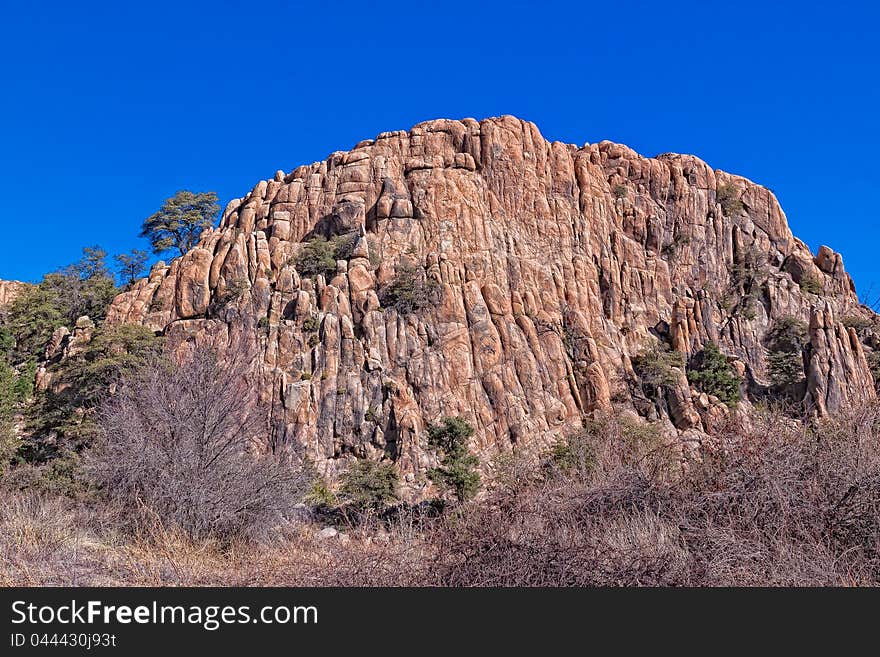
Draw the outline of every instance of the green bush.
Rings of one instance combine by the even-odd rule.
[[[318,236],[304,244],[293,260],[294,267],[302,275],[308,277],[322,275],[326,278],[335,274],[336,268],[335,247],[322,236]]]
[[[243,278],[237,278],[232,280],[227,283],[224,297],[222,303],[228,304],[241,298],[251,289],[251,285],[249,279],[245,277]]]
[[[460,503],[475,497],[480,487],[480,476],[476,469],[479,464],[478,458],[468,451],[467,441],[474,433],[474,428],[461,417],[445,417],[440,425],[429,425],[427,429],[429,445],[439,450],[441,455],[441,466],[428,471],[428,476],[435,484],[452,492]]]
[[[29,288],[12,302],[6,321],[6,330],[14,343],[12,358],[17,361],[38,357],[49,341],[54,331],[66,322],[66,315],[56,292],[45,285],[41,285]]]
[[[15,372],[6,362],[0,359],[0,475],[1,477],[18,449],[18,442],[13,425],[13,419],[17,398],[15,387],[17,378]]]
[[[5,312],[0,312],[0,356],[10,357],[15,346],[15,339],[8,327],[6,325],[8,319]]]
[[[91,497],[96,490],[83,471],[81,457],[77,454],[67,451],[62,451],[53,459],[44,463],[29,463],[16,459],[13,467],[9,468],[6,477],[6,489],[31,490],[49,496],[76,498]]]
[[[717,397],[729,407],[735,406],[740,399],[740,379],[736,371],[721,352],[716,344],[709,342],[695,360],[694,367],[686,371],[689,382],[697,387],[700,391]]]
[[[615,184],[612,191],[616,199],[620,199],[626,197],[628,194],[628,189],[626,185],[620,184]]]
[[[302,330],[305,332],[314,332],[318,330],[320,326],[320,320],[314,316],[310,315],[304,319],[302,325]]]
[[[808,328],[807,323],[794,316],[783,316],[776,320],[768,333],[768,338],[771,350],[775,351],[788,350],[795,350],[800,351],[805,347],[808,341]]]
[[[18,403],[25,402],[33,397],[37,366],[36,360],[31,360],[20,367],[14,387],[15,396]]]
[[[720,204],[725,215],[732,216],[741,213],[745,207],[739,196],[737,188],[732,184],[726,184],[718,187],[716,194],[716,201]]]
[[[805,274],[799,282],[800,289],[807,293],[819,295],[823,292],[823,285],[820,279],[816,276],[809,274]]]
[[[27,424],[30,435],[22,447],[26,460],[38,461],[57,456],[61,446],[76,450],[88,443],[93,436],[95,429],[92,412],[108,393],[110,387],[122,377],[134,373],[145,364],[158,358],[162,352],[162,339],[145,327],[136,325],[105,325],[96,330],[80,354],[61,362],[53,373],[56,384],[50,389],[39,393],[27,414]]]
[[[340,500],[353,506],[361,511],[378,510],[385,506],[398,500],[399,474],[392,463],[381,463],[365,459],[355,461],[341,477],[341,483],[339,491]]]
[[[140,325],[105,325],[94,332],[92,338],[85,346],[82,352],[65,363],[60,373],[60,380],[75,389],[80,400],[89,404],[107,392],[108,388],[122,376],[132,374],[144,364],[160,356],[162,352],[162,338],[157,336],[152,330]]]
[[[0,359],[0,418],[12,416],[17,397],[15,389],[17,377],[15,371],[2,359]]]
[[[88,316],[95,321],[103,319],[110,304],[119,291],[106,264],[107,253],[95,246],[83,250],[83,259],[54,273],[47,274],[39,284],[27,287],[13,302],[5,314],[2,348],[10,354],[12,364],[20,364],[40,357],[54,331],[64,325],[72,327],[80,316]]]
[[[375,407],[371,406],[366,410],[364,420],[368,422],[375,424],[379,424],[381,420],[379,413]]]
[[[338,501],[337,497],[331,488],[323,477],[316,477],[312,483],[308,493],[306,495],[304,501],[308,504],[319,507],[332,507],[337,505]]]
[[[766,257],[753,243],[745,252],[740,255],[732,265],[730,270],[731,278],[731,283],[735,288],[744,290],[748,293],[755,293],[754,288],[767,278],[767,274],[765,265],[766,261]]]
[[[551,451],[550,458],[552,465],[558,470],[567,474],[577,473],[582,476],[587,476],[595,470],[597,455],[595,440],[600,424],[589,421],[582,429],[568,435],[554,445]]]
[[[782,389],[798,383],[804,378],[803,363],[803,351],[808,341],[808,332],[806,323],[794,316],[784,316],[775,321],[767,336],[768,348],[768,370],[772,384],[778,389]]]
[[[323,236],[319,235],[304,243],[298,254],[293,258],[292,263],[297,271],[303,276],[310,277],[321,275],[328,279],[335,275],[337,267],[337,261],[350,258],[356,239],[356,234],[347,234],[333,237],[329,240]]]
[[[870,319],[860,316],[853,315],[843,316],[842,320],[841,320],[845,327],[854,329],[860,337],[865,335],[869,331],[877,329],[876,315]]]
[[[371,267],[375,268],[379,266],[382,260],[381,255],[381,241],[370,236],[367,239],[368,244],[369,260]]]
[[[757,318],[757,312],[758,302],[755,296],[750,294],[745,296],[740,302],[738,312],[734,314],[747,321],[752,321]]]
[[[382,289],[380,296],[380,301],[383,307],[396,310],[400,315],[408,315],[438,303],[440,284],[427,277],[410,264],[404,261],[398,265],[396,278]]]
[[[683,355],[673,351],[664,343],[660,343],[645,350],[640,354],[632,358],[633,368],[644,386],[653,389],[670,387],[676,385],[679,380],[684,363]]]
[[[779,389],[794,385],[798,383],[804,379],[803,358],[799,352],[781,351],[779,352],[771,352],[768,357],[768,370],[772,384]]]

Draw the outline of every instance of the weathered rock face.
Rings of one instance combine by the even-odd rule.
[[[810,324],[810,345],[805,358],[805,398],[819,414],[874,395],[873,383],[859,336],[840,322],[843,317],[874,317],[860,305],[839,255],[824,246],[816,257],[791,233],[779,204],[768,189],[715,169],[693,156],[668,154],[646,159],[623,145],[606,142],[577,146],[544,140],[535,125],[507,116],[483,120],[436,120],[360,143],[352,150],[259,183],[248,195],[229,204],[217,229],[206,231],[197,247],[168,266],[161,264],[112,305],[109,321],[145,324],[177,341],[191,340],[223,345],[242,335],[260,345],[265,397],[273,403],[274,432],[331,473],[350,457],[393,458],[413,482],[433,462],[424,437],[425,425],[448,415],[464,415],[477,429],[472,448],[484,454],[516,444],[545,445],[578,424],[584,414],[629,406],[689,440],[707,430],[719,404],[690,390],[685,377],[658,401],[644,399],[630,358],[661,341],[690,356],[713,340],[745,378],[744,391],[756,396],[768,385],[766,337],[776,319],[792,315]],[[380,306],[380,293],[404,260],[414,264],[443,292],[433,307],[405,316]],[[308,237],[355,233],[357,241],[330,279],[302,277],[290,262]]]
[[[0,280],[0,310],[6,307],[14,301],[18,296],[27,286],[27,284],[16,281],[12,281]]]
[[[38,364],[36,373],[35,386],[37,390],[52,390],[57,393],[62,389],[54,373],[53,366],[79,354],[92,340],[96,324],[86,315],[77,319],[72,332],[66,327],[62,326],[55,330],[45,349],[42,360]]]

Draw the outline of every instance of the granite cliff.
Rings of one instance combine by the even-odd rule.
[[[27,284],[15,281],[0,280],[0,311],[10,305],[27,286]]]
[[[301,451],[331,476],[353,458],[394,459],[414,488],[435,457],[426,447],[425,427],[445,416],[464,416],[476,429],[472,449],[483,457],[518,446],[543,448],[577,426],[585,415],[613,411],[655,422],[692,451],[728,413],[744,414],[769,388],[767,341],[775,322],[796,317],[809,327],[797,396],[809,412],[818,416],[876,397],[866,354],[879,343],[872,330],[857,331],[853,324],[871,325],[875,316],[861,305],[839,254],[824,246],[816,255],[791,233],[779,203],[768,188],[715,169],[691,155],[665,154],[650,159],[611,141],[579,146],[545,140],[534,124],[508,116],[482,120],[434,120],[358,143],[353,149],[264,181],[226,207],[218,228],[205,232],[196,248],[167,265],[162,263],[112,304],[107,321],[144,324],[167,335],[172,344],[195,342],[225,347],[242,339],[256,346],[264,399],[272,404],[272,439]],[[712,341],[742,377],[742,400],[735,410],[689,386],[684,372],[655,396],[646,395],[632,359],[663,344],[691,359]],[[404,267],[436,285],[431,306],[404,314],[382,304],[382,293]],[[332,274],[307,277],[296,270],[296,255],[316,236],[348,236]]]

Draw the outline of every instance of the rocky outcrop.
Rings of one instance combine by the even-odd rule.
[[[611,141],[578,146],[545,140],[533,124],[506,116],[484,120],[436,120],[360,142],[354,149],[260,182],[249,194],[228,204],[218,228],[205,232],[196,248],[168,265],[162,263],[112,305],[109,321],[141,323],[166,333],[173,343],[192,341],[223,345],[244,336],[260,347],[264,397],[273,404],[273,433],[331,473],[349,458],[394,458],[415,487],[434,457],[426,447],[425,426],[447,415],[463,415],[477,428],[472,448],[484,455],[519,445],[547,445],[579,423],[585,414],[629,407],[692,442],[720,414],[718,402],[689,389],[684,373],[663,399],[644,399],[631,357],[662,342],[690,357],[714,341],[744,377],[744,392],[753,399],[769,386],[766,339],[775,320],[792,315],[810,324],[804,398],[818,414],[874,396],[873,381],[859,337],[840,323],[843,316],[872,317],[860,304],[839,255],[824,246],[815,257],[789,230],[784,213],[769,189],[711,167],[694,156],[667,153],[650,159]],[[381,305],[382,291],[406,262],[440,289],[431,306],[406,316]],[[334,275],[307,278],[295,270],[294,259],[308,238],[350,234],[353,247],[339,257]]]
[[[16,281],[12,281],[0,280],[0,310],[1,310],[9,305],[27,288],[27,284]]]
[[[836,319],[830,303],[824,303],[811,311],[809,330],[811,351],[807,375],[807,406],[813,408],[821,415],[848,404],[864,403],[875,398],[875,386],[861,342],[855,328],[846,326]]]
[[[56,375],[56,366],[82,352],[92,340],[95,329],[95,324],[88,316],[83,316],[77,319],[72,332],[65,326],[61,326],[54,331],[37,366],[35,384],[36,390],[52,390],[56,393],[60,390]]]

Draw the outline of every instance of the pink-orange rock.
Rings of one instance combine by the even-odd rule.
[[[484,460],[513,441],[546,445],[580,424],[583,413],[612,408],[627,409],[672,422],[690,446],[705,429],[684,379],[660,403],[639,397],[630,358],[663,342],[690,357],[711,340],[756,387],[768,383],[766,337],[775,320],[788,315],[812,321],[807,401],[824,413],[875,394],[863,344],[835,318],[864,312],[838,255],[825,248],[816,256],[791,234],[783,211],[769,189],[711,167],[692,155],[667,154],[649,159],[611,141],[578,146],[545,140],[535,125],[509,116],[481,120],[431,121],[359,143],[356,149],[266,180],[227,206],[218,228],[204,234],[196,250],[162,267],[115,300],[108,317],[113,322],[140,322],[166,333],[171,341],[227,344],[232,335],[250,336],[262,351],[263,394],[273,399],[275,434],[332,476],[352,458],[390,458],[408,473],[424,472],[436,459],[426,444],[425,427],[445,416],[462,415],[477,429],[471,446]],[[328,235],[349,231],[360,236],[353,254],[328,281],[300,276],[289,263],[303,239],[316,232]],[[394,280],[401,258],[413,263],[423,276],[439,283],[440,296],[420,312],[405,316],[379,306],[380,292]],[[730,185],[743,205],[729,216],[717,199],[717,189]],[[821,285],[822,295],[807,294],[799,285],[808,275]],[[707,396],[702,415],[724,413]],[[263,317],[270,319],[268,336],[256,328]]]
[[[10,305],[28,286],[27,284],[15,281],[0,280],[0,310]]]

